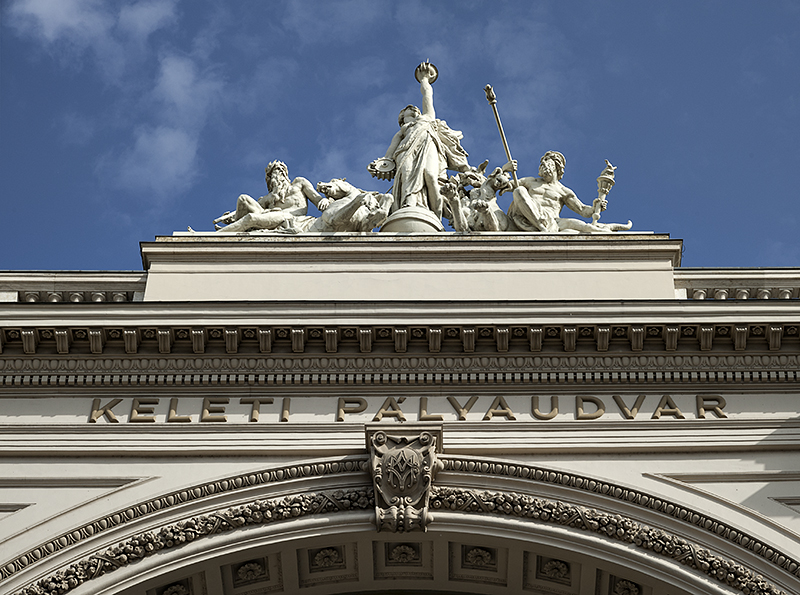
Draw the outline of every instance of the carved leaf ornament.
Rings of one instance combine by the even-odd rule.
[[[248,563],[238,569],[237,574],[240,579],[246,581],[252,581],[264,575],[265,575],[264,569],[259,563]]]
[[[414,562],[419,560],[419,557],[416,551],[411,547],[407,545],[399,545],[392,549],[389,558],[392,562],[405,563]]]
[[[492,565],[492,553],[482,548],[472,548],[466,555],[466,562],[475,567],[487,567]]]
[[[640,591],[638,587],[633,582],[622,580],[617,582],[614,588],[614,595],[639,595]]]
[[[569,573],[569,568],[564,562],[557,560],[550,560],[543,565],[542,572],[543,575],[550,578],[561,579],[566,578]]]
[[[330,567],[340,563],[341,561],[341,557],[338,551],[332,548],[326,548],[317,553],[314,558],[314,566],[324,568]]]

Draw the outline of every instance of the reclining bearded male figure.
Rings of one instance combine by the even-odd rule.
[[[229,222],[228,226],[217,226],[217,233],[258,232],[293,234],[309,232],[368,232],[383,223],[388,215],[393,199],[392,195],[361,190],[351,185],[343,178],[335,178],[329,183],[320,182],[317,186],[318,193],[307,179],[299,177],[290,182],[285,164],[274,160],[266,169],[266,180],[270,193],[257,201],[245,194],[239,196],[236,211],[227,213],[215,220],[215,224]],[[321,217],[306,216],[308,200],[314,203],[321,211]]]
[[[565,157],[557,151],[547,151],[540,160],[539,177],[527,177],[519,179],[519,186],[514,189],[512,202],[508,210],[508,217],[519,230],[526,231],[581,233],[619,231],[628,230],[633,226],[630,220],[627,224],[587,222],[571,218],[563,218],[559,216],[564,205],[576,213],[590,219],[598,202],[601,211],[606,209],[607,205],[605,198],[596,198],[591,205],[585,205],[577,197],[574,192],[560,182],[565,170]],[[507,171],[516,170],[518,163],[514,160],[506,164],[503,169]]]
[[[298,177],[290,181],[287,165],[280,161],[272,161],[265,170],[265,178],[269,193],[256,200],[245,194],[238,196],[236,211],[227,213],[213,221],[219,233],[242,232],[257,230],[274,230],[281,227],[290,226],[298,220],[306,218],[309,200],[321,211],[327,210],[331,200],[320,195],[306,178]],[[229,223],[222,228],[217,223]]]

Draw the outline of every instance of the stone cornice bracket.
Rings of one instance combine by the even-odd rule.
[[[739,351],[796,353],[799,345],[800,325],[793,312],[783,319],[715,324],[709,320],[683,324],[658,321],[646,324],[596,324],[535,326],[526,324],[512,326],[498,325],[392,327],[388,325],[342,326],[315,326],[295,325],[275,327],[186,325],[122,327],[115,324],[91,328],[81,325],[57,327],[47,324],[0,327],[0,353],[17,356],[66,355],[73,353],[84,359],[85,354],[101,356],[132,355],[185,355],[206,353],[247,354],[306,354],[310,358],[322,353],[430,354],[493,353],[501,354],[597,352],[605,353],[629,349],[631,353],[684,351],[715,352]]]
[[[125,349],[125,353],[130,354],[136,354],[141,340],[141,335],[139,329],[124,329],[123,333]]]
[[[429,424],[410,424],[391,430],[368,425],[365,429],[375,496],[375,521],[378,531],[400,532],[425,531],[433,516],[428,511],[432,482],[437,472],[443,468],[443,463],[436,458],[442,444],[442,426]]]

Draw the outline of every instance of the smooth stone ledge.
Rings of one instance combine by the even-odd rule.
[[[401,300],[510,300],[675,299],[673,268],[680,265],[682,242],[661,234],[626,233],[577,235],[531,233],[449,234],[398,233],[266,235],[188,233],[141,243],[143,266],[149,271],[144,301],[273,300],[350,301]]]

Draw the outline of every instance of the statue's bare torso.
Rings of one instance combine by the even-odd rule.
[[[562,209],[565,205],[577,213],[585,216],[584,212],[588,207],[579,201],[574,192],[557,180],[548,181],[539,177],[527,177],[519,179],[519,186],[514,193],[515,199],[510,206],[508,214],[520,230],[532,231],[559,232],[559,216]]]
[[[297,216],[303,216],[307,214],[308,208],[308,195],[316,195],[314,188],[310,181],[302,177],[297,177],[288,184],[260,198],[258,202],[265,210],[276,209],[280,209],[290,215]]]

